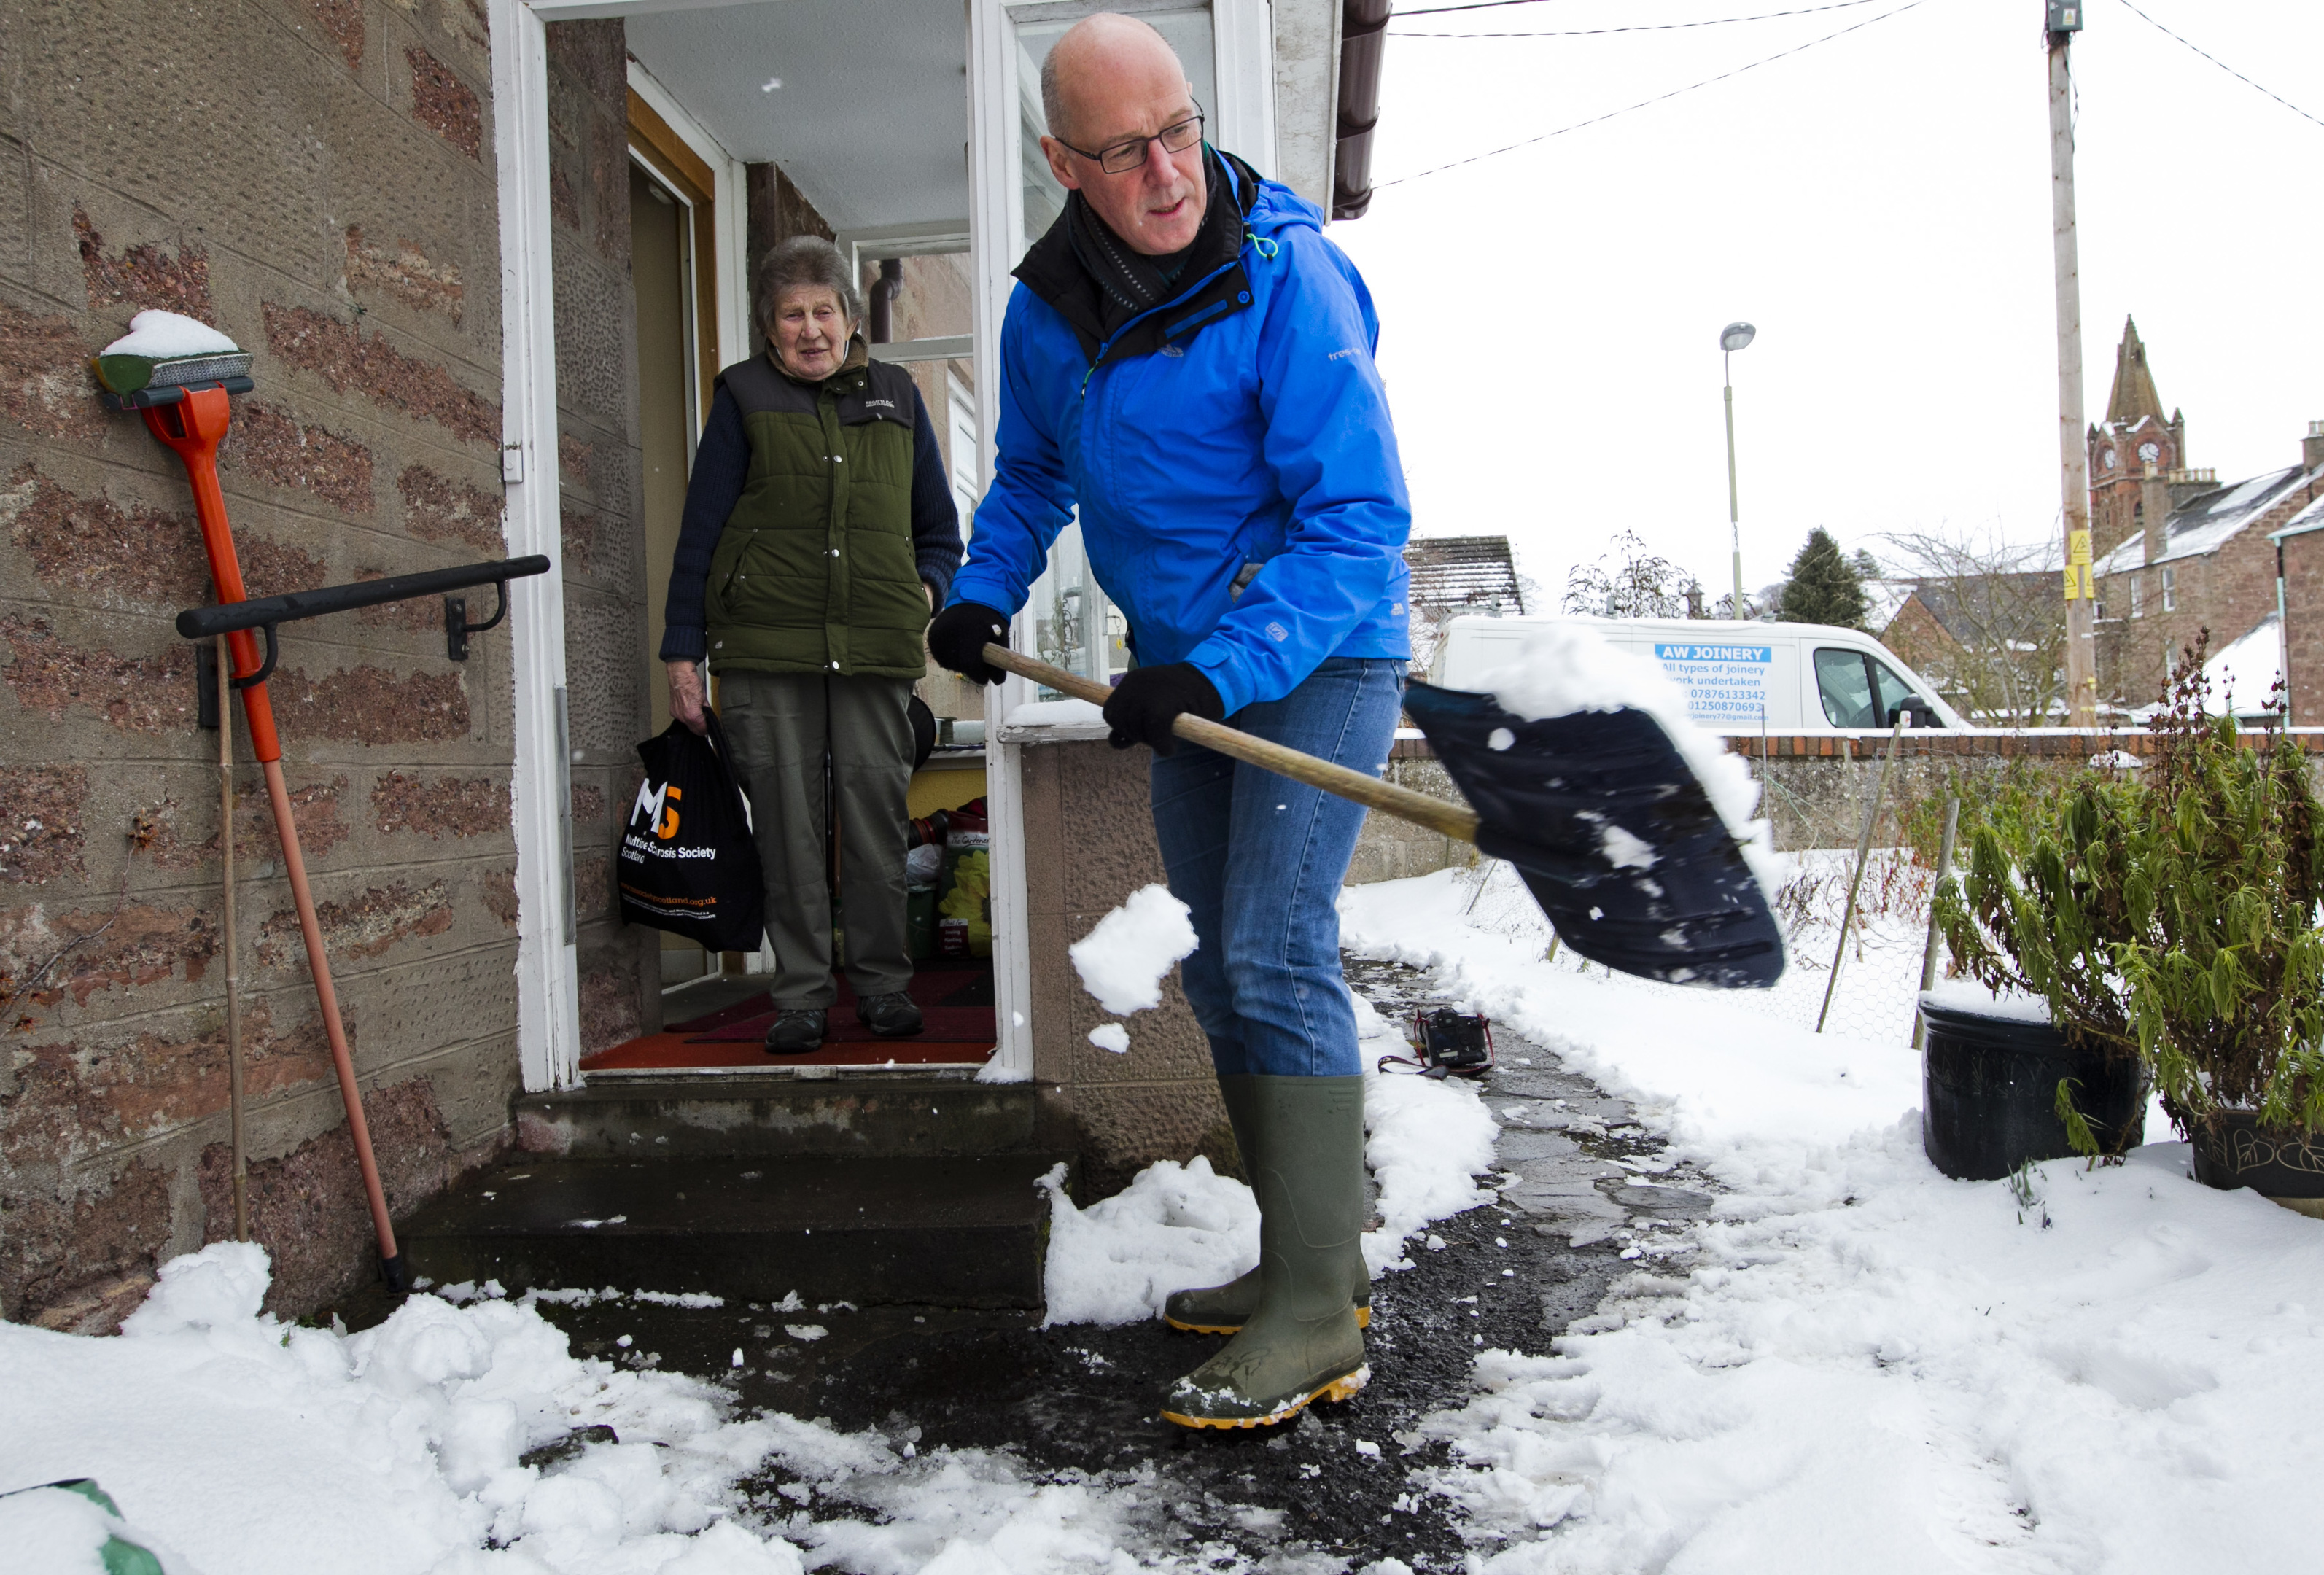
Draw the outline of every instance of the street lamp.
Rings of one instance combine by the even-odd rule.
[[[1738,320],[1722,328],[1720,337],[1725,376],[1725,412],[1729,480],[1733,585],[1732,616],[1738,621],[1745,617],[1743,585],[1739,541],[1739,514],[1736,474],[1731,376],[1731,354],[1748,346],[1757,336],[1754,325]]]

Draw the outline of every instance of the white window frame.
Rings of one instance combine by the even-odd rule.
[[[2144,614],[2144,576],[2142,572],[2133,571],[2129,576],[2129,617],[2141,618]]]
[[[2163,610],[2167,612],[2177,609],[2177,593],[2175,566],[2166,565],[2161,572]]]

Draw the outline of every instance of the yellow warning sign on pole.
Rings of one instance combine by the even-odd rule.
[[[2091,532],[2086,529],[2069,532],[2069,559],[2064,570],[2063,594],[2066,601],[2095,599],[2092,564]]]

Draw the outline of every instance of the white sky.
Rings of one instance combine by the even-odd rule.
[[[1382,315],[1381,348],[1422,535],[1508,533],[1545,591],[1626,524],[1721,594],[1730,581],[1718,330],[1737,318],[1757,324],[1758,340],[1734,358],[1745,584],[1775,579],[1812,525],[1876,551],[1880,532],[1954,525],[2031,539],[2055,530],[2061,493],[2042,0],[1923,0],[1913,9],[1738,77],[1523,150],[1379,191],[1367,217],[1331,231],[1363,270]],[[2088,28],[2074,43],[2087,415],[2102,416],[2125,314],[2135,314],[2163,401],[2186,411],[2190,460],[2229,480],[2295,463],[2308,420],[2324,418],[2324,131],[2149,27],[2118,0],[2088,0]],[[1773,21],[1594,38],[1450,41],[1399,33],[1598,27],[1753,14],[1829,0],[1549,0],[1422,19],[1412,13],[1447,0],[1407,0],[1388,45],[1373,180],[1388,180],[1631,104],[1896,9],[1898,0]],[[2324,116],[2324,6],[2312,0],[2139,0],[2145,13],[2310,113]]]

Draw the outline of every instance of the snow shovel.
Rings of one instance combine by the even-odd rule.
[[[1180,738],[1471,844],[1515,867],[1564,945],[1611,969],[1666,982],[1724,989],[1768,988],[1785,966],[1782,937],[1766,893],[1703,787],[1656,720],[1635,708],[1527,720],[1503,710],[1491,696],[1411,683],[1405,689],[1404,710],[1418,725],[1470,805],[1448,803],[1188,714],[1176,717],[1172,731]],[[1111,694],[1108,686],[988,642],[982,652],[985,662],[1102,706]]]

